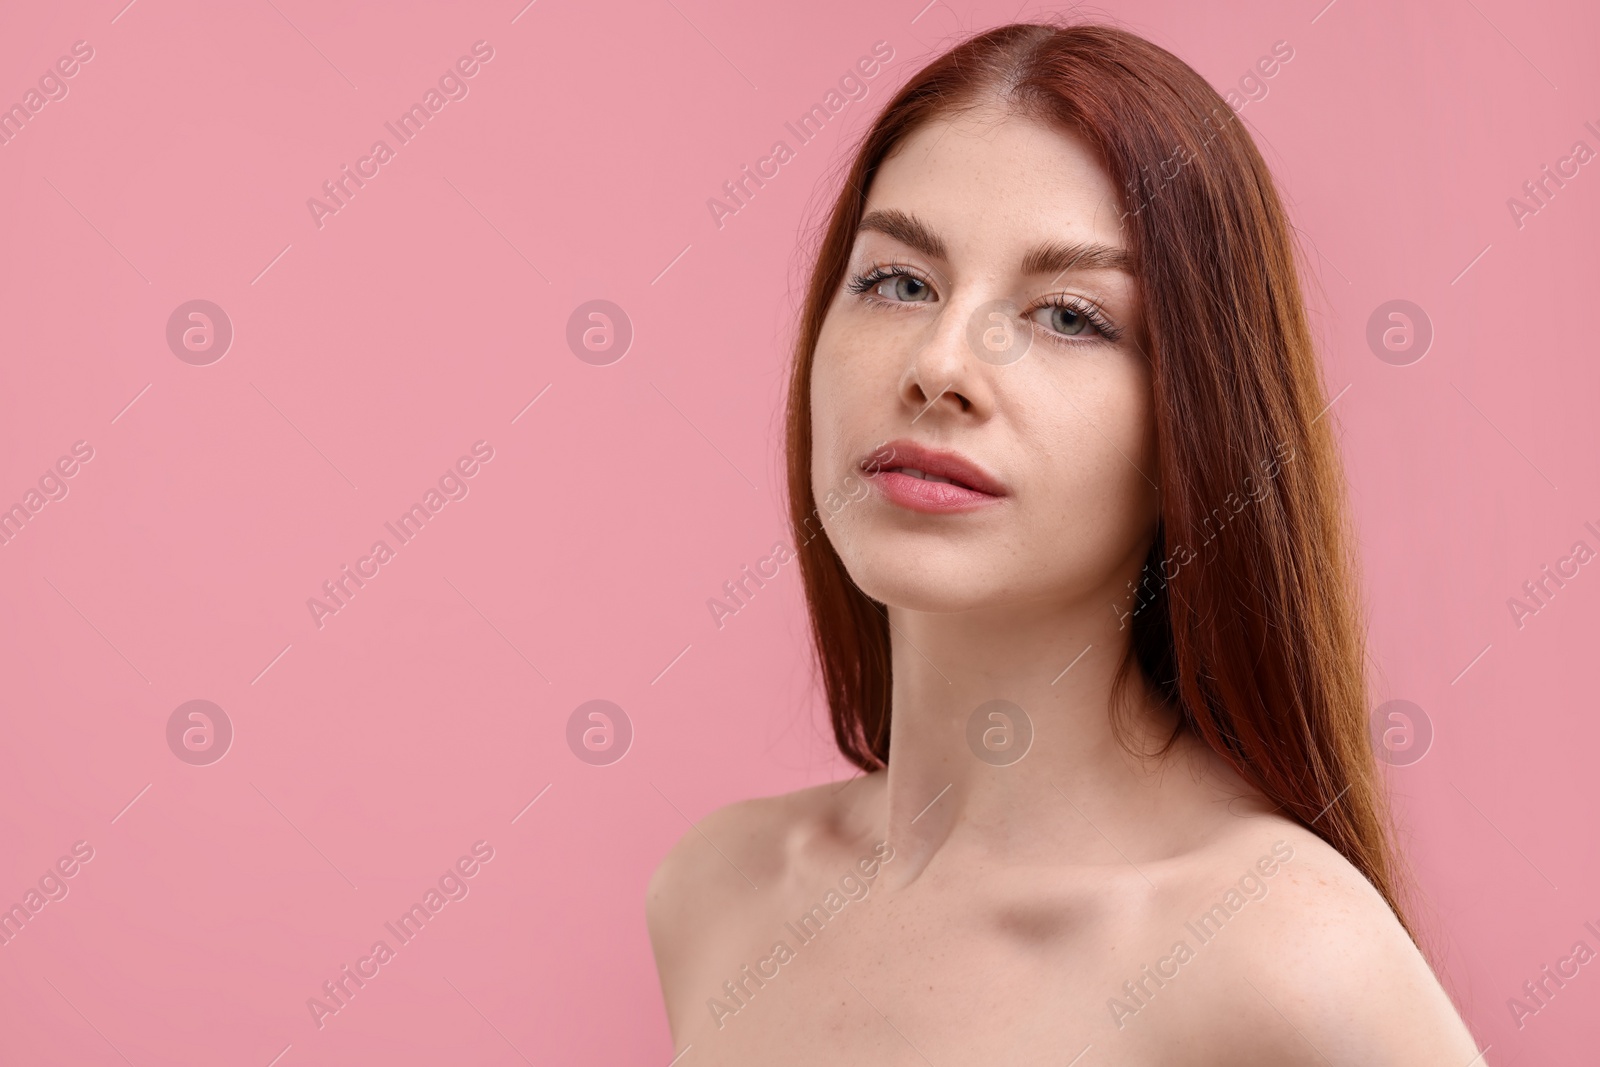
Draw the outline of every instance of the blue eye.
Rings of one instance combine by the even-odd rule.
[[[1121,333],[1092,306],[1076,298],[1055,298],[1055,300],[1036,309],[1028,317],[1057,337],[1085,338],[1100,337],[1114,342]]]
[[[1083,311],[1075,307],[1060,305],[1051,305],[1038,310],[1047,313],[1046,321],[1042,323],[1054,332],[1068,336],[1077,336],[1089,332],[1097,332],[1094,325]]]
[[[1097,338],[1114,343],[1122,336],[1122,328],[1115,325],[1093,304],[1080,297],[1057,294],[1024,315],[1025,319],[1043,328],[1049,337],[1065,343],[1067,339],[1087,341]],[[905,264],[889,263],[876,266],[849,279],[845,288],[871,301],[880,301],[886,304],[930,303],[938,299],[931,285]]]
[[[933,290],[927,282],[913,274],[906,268],[896,264],[876,267],[851,279],[848,284],[849,291],[858,294],[869,294],[874,298],[896,303],[930,302],[933,298]]]
[[[879,284],[876,289],[879,295],[907,302],[925,301],[931,293],[931,288],[919,279],[903,274],[899,274]],[[892,293],[885,293],[884,289],[889,289]]]

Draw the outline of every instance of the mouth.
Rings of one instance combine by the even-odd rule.
[[[899,474],[935,483],[955,485],[961,488],[978,491],[973,487],[951,478],[942,477],[936,474],[908,467],[893,467],[884,469],[889,473]]]
[[[908,440],[896,440],[885,444],[861,461],[860,467],[891,503],[916,511],[934,514],[969,511],[995,503],[1008,494],[1003,484],[976,462],[958,453],[929,448]]]

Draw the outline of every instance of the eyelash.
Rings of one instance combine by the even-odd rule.
[[[1057,294],[1024,313],[1024,318],[1045,307],[1060,307],[1083,315],[1100,334],[1100,338],[1080,339],[1045,328],[1053,341],[1066,344],[1083,344],[1098,340],[1114,343],[1120,338],[1123,329],[1110,322],[1098,307],[1081,298]],[[884,281],[901,276],[910,277],[932,288],[931,284],[915,268],[899,261],[875,266],[851,278],[847,285],[848,290],[870,303],[886,305],[902,305],[910,302],[886,300],[873,294],[872,290]]]

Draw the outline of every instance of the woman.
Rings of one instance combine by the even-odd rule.
[[[1367,732],[1361,624],[1339,472],[1284,212],[1259,152],[1220,96],[1176,57],[1125,31],[1096,26],[1009,25],[968,40],[912,77],[869,130],[833,208],[809,284],[788,400],[790,508],[821,674],[840,751],[865,773],[848,781],[734,805],[709,815],[671,851],[652,879],[647,914],[675,1045],[685,1064],[1482,1064],[1482,1055],[1413,941]]]

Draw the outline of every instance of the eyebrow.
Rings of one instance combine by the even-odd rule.
[[[1132,258],[1125,249],[1098,244],[1051,242],[1034,248],[1023,259],[1020,270],[1025,274],[1051,274],[1058,277],[1072,270],[1116,270],[1132,274]]]
[[[1133,266],[1132,257],[1125,249],[1094,243],[1048,242],[1031,249],[1023,258],[1019,267],[1024,274],[1052,274],[1058,277],[1071,270],[1116,270],[1131,274]],[[882,233],[932,258],[948,261],[947,245],[937,233],[916,217],[897,209],[880,209],[867,213],[857,230]]]
[[[858,231],[875,231],[890,237],[932,258],[948,260],[947,249],[941,237],[925,224],[915,217],[897,209],[879,209],[868,213],[859,224]]]

